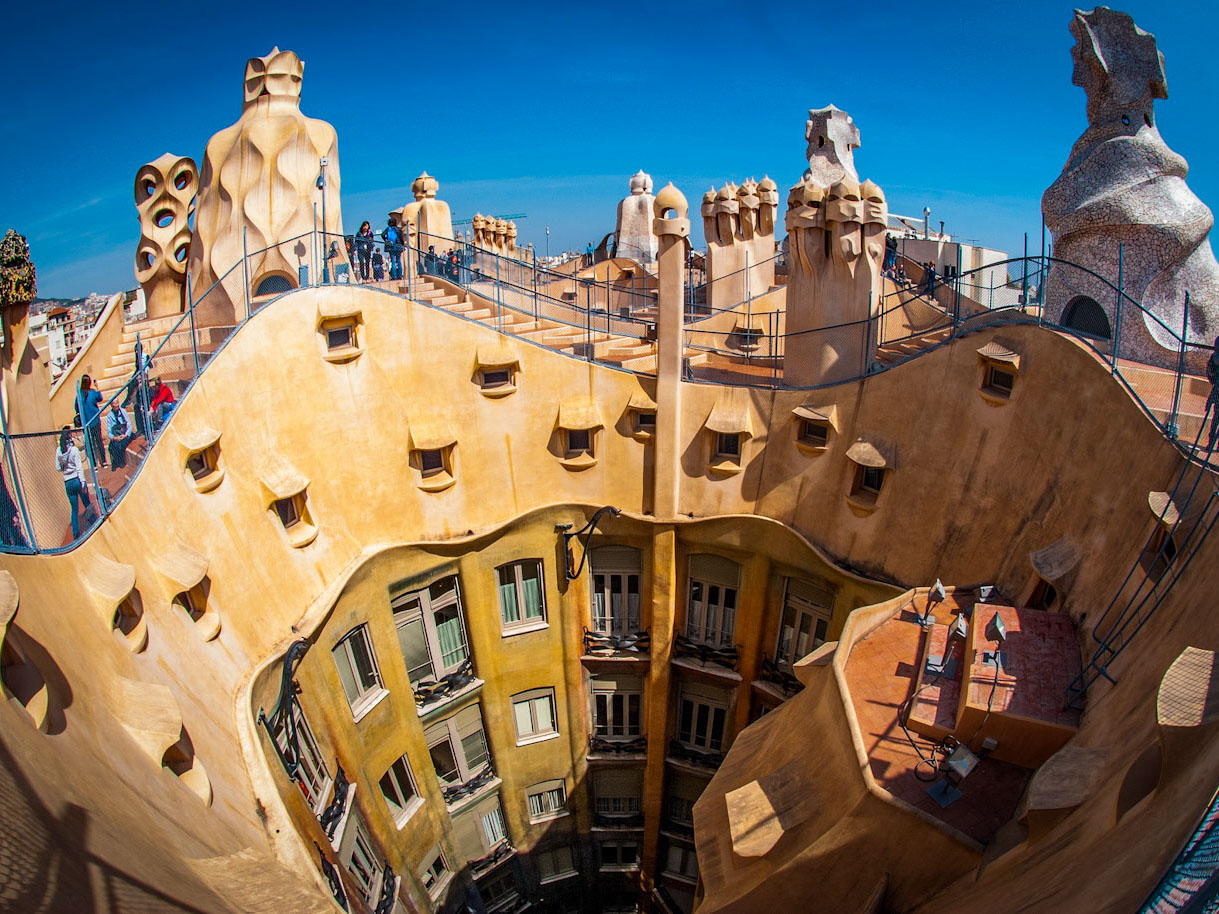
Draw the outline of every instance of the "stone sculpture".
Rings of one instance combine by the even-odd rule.
[[[746,300],[768,292],[774,284],[774,228],[777,203],[777,187],[767,176],[760,183],[750,179],[738,186],[729,182],[717,191],[712,187],[702,198],[701,212],[707,251],[708,304],[714,309],[729,309]]]
[[[787,296],[787,337],[784,364],[785,379],[792,384],[820,384],[848,379],[866,372],[875,350],[880,322],[869,320],[878,316],[882,297],[880,270],[884,255],[887,207],[882,189],[871,181],[859,182],[853,162],[853,150],[859,146],[859,132],[847,114],[832,106],[811,110],[806,132],[809,166],[802,180],[789,192],[786,218],[790,257]]]
[[[425,250],[429,247],[435,247],[437,254],[451,250],[454,237],[450,207],[447,203],[436,198],[439,186],[437,179],[424,171],[412,184],[411,189],[414,196],[414,202],[405,206],[401,212],[412,228],[412,236],[418,239],[413,244]]]
[[[1190,291],[1189,339],[1209,344],[1219,330],[1219,270],[1208,237],[1214,216],[1186,185],[1187,162],[1166,146],[1154,122],[1154,99],[1167,99],[1166,77],[1154,36],[1137,27],[1130,16],[1101,6],[1089,12],[1076,12],[1069,28],[1075,38],[1073,83],[1086,90],[1088,127],[1074,146],[1063,171],[1042,197],[1042,210],[1053,239],[1054,257],[1088,268],[1116,285],[1120,242],[1123,246],[1122,290],[1146,309],[1146,314],[1125,300],[1117,329],[1117,294],[1111,285],[1078,269],[1052,267],[1046,287],[1046,318],[1104,338],[1116,334],[1121,355],[1176,367],[1186,291]],[[1205,362],[1205,353],[1193,352],[1190,361]]]
[[[657,253],[657,240],[653,230],[652,206],[655,198],[652,194],[653,182],[651,176],[640,170],[629,180],[629,195],[619,202],[617,209],[615,235],[617,241],[614,255],[630,258],[644,264],[653,263]]]
[[[202,293],[243,258],[243,232],[248,234],[250,295],[266,294],[297,286],[300,267],[310,263],[316,203],[319,226],[326,234],[321,253],[329,259],[332,275],[337,262],[347,260],[342,238],[339,165],[336,132],[328,122],[303,116],[299,106],[304,64],[294,52],[274,49],[266,56],[246,62],[243,113],[237,122],[209,139],[201,169],[194,236],[189,254],[194,287]],[[201,317],[207,323],[232,323],[245,307],[242,270],[240,266],[204,300]],[[323,158],[326,162],[324,191],[317,186]]]
[[[144,165],[136,172],[134,193],[141,233],[135,258],[135,275],[144,292],[148,319],[181,314],[185,305],[185,278],[192,233],[189,221],[194,212],[199,183],[197,166],[192,158],[165,153],[154,161]]]

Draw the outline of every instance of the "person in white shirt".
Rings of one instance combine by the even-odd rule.
[[[72,429],[65,425],[61,430],[58,449],[56,453],[56,466],[63,476],[66,493],[71,507],[71,527],[74,540],[80,537],[78,505],[88,509],[92,508],[86,485],[80,451],[72,441]]]

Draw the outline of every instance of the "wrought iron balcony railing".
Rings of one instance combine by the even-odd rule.
[[[584,650],[587,655],[596,656],[611,656],[623,653],[646,655],[650,650],[650,633],[646,630],[621,635],[596,632],[584,629]]]
[[[589,739],[589,753],[630,754],[640,754],[646,752],[647,744],[647,738],[642,736],[627,739],[598,736],[594,735]]]
[[[337,868],[327,857],[325,852],[318,843],[314,840],[315,847],[319,852],[321,871],[326,879],[334,900],[344,911],[348,911],[348,901]]]
[[[469,866],[472,874],[475,878],[485,873],[507,858],[515,854],[516,850],[509,841],[504,840],[490,853],[481,858],[470,862]]]
[[[694,830],[693,823],[680,820],[670,816],[665,820],[661,830],[693,840],[694,836]]]
[[[718,769],[725,757],[723,752],[692,747],[675,739],[670,741],[670,757],[682,761],[713,770]]]
[[[678,657],[687,657],[696,659],[705,664],[713,664],[734,671],[738,668],[740,650],[739,646],[718,647],[695,641],[679,633],[675,635],[674,644],[674,655]]]
[[[780,667],[768,657],[764,657],[759,672],[760,679],[780,686],[789,696],[800,692],[804,686],[795,676]]]
[[[465,783],[449,786],[442,786],[442,794],[447,805],[451,806],[463,799],[476,793],[496,778],[493,767],[489,765]]]
[[[472,660],[467,658],[458,669],[436,680],[423,680],[413,686],[415,702],[421,708],[426,708],[444,700],[463,689],[476,679]]]
[[[611,828],[638,829],[644,826],[644,816],[642,812],[628,815],[611,815],[603,813],[594,812],[592,817],[593,825],[600,828]]]
[[[395,905],[397,881],[392,868],[386,859],[384,869],[384,875],[381,893],[373,914],[391,914]]]
[[[331,803],[322,812],[319,821],[327,837],[332,840],[343,815],[345,808],[350,785],[344,770],[336,758],[336,773]]]

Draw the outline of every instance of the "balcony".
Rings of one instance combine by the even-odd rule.
[[[777,686],[782,693],[783,699],[788,698],[800,692],[803,688],[803,684],[793,675],[778,665],[768,657],[764,657],[758,674],[758,680]]]
[[[396,904],[396,894],[398,882],[393,870],[387,859],[384,866],[381,891],[373,914],[392,914]]]
[[[637,830],[643,828],[645,819],[643,812],[626,815],[616,815],[594,812],[592,816],[593,827],[603,829],[626,829]]]
[[[589,755],[619,756],[624,757],[645,755],[647,748],[647,738],[643,736],[625,739],[621,738],[612,738],[593,735],[589,741]]]
[[[716,771],[724,759],[724,753],[717,751],[690,746],[675,739],[670,741],[669,750],[669,760],[684,763],[709,772]]]
[[[619,659],[623,660],[646,659],[650,650],[650,633],[646,630],[621,635],[594,632],[584,629],[584,653],[586,657],[598,659]]]
[[[516,854],[516,850],[506,838],[491,852],[483,857],[469,862],[469,866],[472,876],[477,879]]]
[[[739,662],[739,646],[719,647],[695,641],[679,633],[674,636],[673,657],[697,661],[703,668],[719,668],[727,672],[736,672]]]
[[[670,836],[690,841],[694,841],[694,827],[692,822],[684,821],[678,819],[672,816],[668,816],[664,821],[661,827],[661,831]]]
[[[444,704],[469,693],[483,683],[475,675],[472,659],[467,658],[458,669],[436,680],[423,680],[413,685],[413,692],[419,715],[425,716]]]
[[[474,796],[497,780],[496,775],[492,767],[488,764],[484,769],[464,783],[447,786],[442,785],[442,792],[446,805],[451,809],[465,800]]]

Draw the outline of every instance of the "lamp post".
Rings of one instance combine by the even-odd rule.
[[[324,156],[319,159],[320,170],[317,180],[317,187],[321,190],[322,214],[323,265],[322,272],[323,282],[328,284],[330,280],[329,267],[329,250],[326,240],[326,230],[327,226],[326,211],[326,168],[328,164],[328,158]]]

